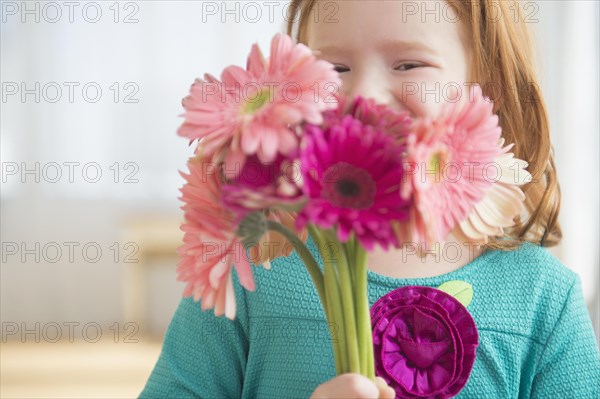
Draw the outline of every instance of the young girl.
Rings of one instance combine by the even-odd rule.
[[[409,1],[292,1],[287,33],[292,34],[297,21],[297,40],[309,46],[317,56],[334,64],[343,81],[341,91],[348,95],[363,95],[418,116],[435,116],[444,102],[462,88],[465,94],[469,83],[478,83],[495,104],[506,143],[514,143],[515,157],[528,161],[533,180],[525,188],[527,212],[505,236],[492,239],[485,248],[473,249],[452,236],[440,249],[424,258],[398,251],[369,253],[368,261],[369,305],[400,286],[437,287],[446,281],[461,280],[473,286],[473,298],[467,309],[475,321],[479,338],[475,361],[465,385],[456,398],[600,398],[600,357],[583,297],[579,278],[542,247],[556,245],[562,237],[557,219],[560,199],[550,141],[546,111],[535,79],[526,28],[513,2],[485,0]],[[295,252],[272,262],[271,270],[253,268],[257,291],[245,292],[234,274],[237,309],[236,321],[215,317],[211,311],[202,312],[198,303],[189,298],[183,299],[168,329],[161,355],[140,398],[194,397],[203,398],[390,398],[396,394],[379,378],[375,383],[354,373],[336,377],[329,332],[317,293],[305,268]],[[448,242],[463,250],[449,260],[442,255]],[[314,243],[309,239],[308,246],[320,261]]]

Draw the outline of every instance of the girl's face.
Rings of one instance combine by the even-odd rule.
[[[347,95],[369,97],[399,110],[407,110],[413,117],[422,116],[435,117],[444,101],[454,101],[456,95],[466,94],[468,74],[468,60],[469,54],[460,37],[460,20],[452,8],[444,1],[430,1],[422,2],[395,0],[391,1],[372,0],[346,1],[328,1],[318,1],[308,23],[307,43],[317,56],[335,65],[342,79],[341,92]]]

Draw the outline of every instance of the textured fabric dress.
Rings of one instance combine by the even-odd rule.
[[[382,296],[399,287],[410,285],[436,287],[447,281],[458,280],[466,282],[473,287],[473,297],[468,309],[475,322],[479,337],[475,361],[467,383],[455,398],[561,398],[600,399],[600,356],[589,315],[583,299],[580,279],[544,248],[531,244],[524,244],[515,251],[487,251],[460,269],[437,277],[398,279],[368,271],[369,301],[371,306]],[[198,304],[188,297],[182,300],[168,328],[160,357],[139,398],[308,398],[318,385],[335,376],[330,334],[320,302],[309,275],[295,251],[288,257],[274,260],[271,270],[255,267],[256,291],[244,291],[234,274],[237,305],[236,321],[214,316],[212,310],[203,312]],[[322,265],[313,242],[309,238],[308,247]]]

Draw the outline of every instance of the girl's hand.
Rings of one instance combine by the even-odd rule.
[[[381,377],[375,377],[375,383],[360,374],[352,373],[347,373],[336,377],[318,386],[309,399],[395,399],[395,391],[390,387],[386,383]]]

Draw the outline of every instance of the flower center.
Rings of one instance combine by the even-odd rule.
[[[342,196],[347,197],[355,197],[360,193],[360,189],[356,182],[351,180],[341,180],[337,182],[336,189]]]
[[[323,179],[323,184],[322,197],[330,202],[334,205],[345,208],[360,209],[366,209],[372,206],[375,199],[376,189],[376,185],[370,174],[365,170],[345,162],[340,162],[331,166],[324,172]]]
[[[439,173],[440,169],[440,158],[439,153],[435,152],[432,156],[429,161],[428,169],[431,170],[435,171],[435,173]]]
[[[253,114],[271,100],[269,88],[266,89],[259,89],[258,93],[253,97],[248,99],[246,102],[242,112],[245,114]]]
[[[427,171],[428,180],[438,183],[441,181],[443,168],[445,167],[446,155],[442,150],[438,150],[433,153],[429,159],[427,163],[427,168],[426,173]]]

